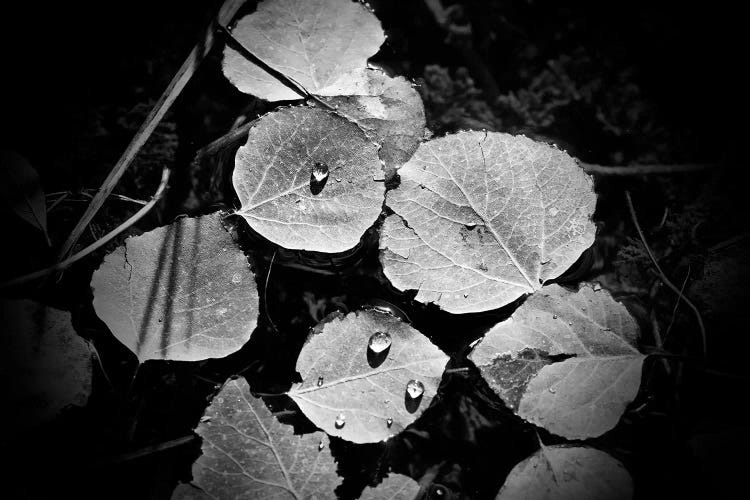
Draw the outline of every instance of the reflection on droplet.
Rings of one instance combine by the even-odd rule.
[[[559,317],[555,314],[553,314],[553,319],[557,319]]]
[[[317,382],[317,386],[320,387],[322,386],[324,382],[324,378],[323,376],[319,376]]]
[[[391,336],[386,332],[382,332],[378,331],[371,335],[370,340],[369,338],[368,346],[373,352],[377,354],[382,352],[391,346],[392,342]]]
[[[408,395],[413,399],[420,398],[418,397],[422,396],[425,390],[423,383],[417,380],[412,379],[407,383],[406,390]]]
[[[344,427],[345,423],[345,417],[343,414],[339,414],[336,418],[335,423],[335,427],[336,429],[340,429]]]
[[[391,418],[387,418],[386,423],[387,427],[389,428],[391,427],[393,423],[393,419]]]
[[[321,440],[318,445],[318,450],[321,451],[323,450],[325,445],[324,444],[323,440]]]
[[[319,183],[324,181],[329,176],[329,170],[328,166],[324,163],[319,162],[315,162],[312,168],[311,172],[312,178],[313,176],[314,181]]]

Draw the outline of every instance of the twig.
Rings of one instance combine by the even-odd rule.
[[[220,9],[215,20],[211,22],[200,42],[195,46],[169,84],[119,160],[102,184],[100,190],[91,202],[64,244],[58,255],[58,261],[63,261],[68,255],[90,222],[103,204],[141,148],[146,142],[171,105],[184,88],[195,72],[203,58],[207,55],[214,43],[215,24],[226,25],[230,23],[245,0],[225,0]]]
[[[678,298],[678,299],[675,303],[670,321],[664,336],[664,343],[668,338],[669,334],[675,320],[680,301],[680,299],[683,295],[684,290],[690,275],[691,269],[689,266],[684,280],[683,281]]]
[[[140,219],[154,207],[161,197],[166,189],[170,175],[170,170],[166,167],[162,173],[162,177],[161,182],[157,190],[152,199],[132,216],[117,227],[105,236],[65,260],[47,268],[0,283],[0,289],[26,283],[43,277],[54,272],[68,267],[106,244]]]
[[[196,439],[196,435],[190,435],[157,444],[148,446],[131,452],[126,453],[110,458],[107,462],[111,464],[116,464],[150,455],[151,454],[180,446],[191,442]]]
[[[264,307],[266,315],[275,332],[279,332],[279,331],[270,314],[268,309],[267,290],[272,268],[277,252],[277,250],[275,250],[270,262],[265,282],[264,289]]]
[[[720,164],[676,164],[670,165],[654,164],[640,165],[618,166],[609,166],[579,162],[584,171],[590,174],[601,175],[627,176],[642,175],[660,175],[680,173],[685,173],[720,168]]]
[[[625,191],[626,198],[631,217],[636,228],[642,243],[657,272],[659,277],[663,283],[673,291],[683,301],[693,310],[699,325],[701,336],[704,357],[707,352],[707,344],[705,327],[700,312],[696,306],[669,280],[660,267],[651,250],[645,238],[645,236],[639,224],[629,191]]]

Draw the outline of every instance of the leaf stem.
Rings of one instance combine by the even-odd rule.
[[[704,170],[711,170],[721,168],[721,165],[712,163],[702,164],[676,164],[670,165],[654,164],[619,166],[609,166],[579,162],[584,171],[590,174],[601,175],[624,176],[649,175],[658,175],[680,173],[686,173]]]

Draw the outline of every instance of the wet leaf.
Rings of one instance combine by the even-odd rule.
[[[376,486],[365,488],[359,499],[362,500],[402,500],[414,499],[418,493],[420,488],[418,483],[412,477],[394,473],[392,473]]]
[[[334,490],[340,480],[336,473],[336,465],[329,449],[327,436],[321,432],[295,436],[293,427],[279,422],[262,400],[252,396],[244,378],[228,382],[212,402],[196,430],[203,440],[202,454],[192,466],[192,485],[180,484],[173,494],[172,499],[199,498],[217,498],[226,499],[245,498],[290,499],[335,498]]]
[[[222,226],[220,213],[196,218],[182,218],[172,224],[126,240],[125,244],[106,256],[102,265],[93,275],[94,306],[98,315],[121,342],[137,355],[141,362],[151,359],[191,361],[223,357],[239,349],[250,337],[256,325],[259,310],[256,283],[246,258]]]
[[[379,21],[364,5],[348,0],[266,0],[258,4],[255,12],[241,19],[233,30],[233,36],[248,50],[268,65],[296,82],[309,92],[315,94],[351,70],[366,67],[368,58],[377,52],[385,37]],[[239,90],[269,101],[300,99],[299,95],[287,87],[232,48],[226,47],[224,55],[223,69],[225,75]]]
[[[381,232],[381,260],[386,275],[394,286],[401,290],[417,289],[416,301],[433,302],[451,313],[475,312],[498,308],[540,288],[542,283],[561,274],[594,242],[595,227],[591,220],[596,200],[591,180],[569,155],[553,147],[519,136],[497,133],[461,132],[421,144],[412,159],[399,170],[401,185],[388,193],[386,203],[395,213],[386,219]]]
[[[374,180],[383,176],[376,148],[356,125],[334,114],[315,108],[296,107],[283,109],[264,116],[250,132],[247,143],[237,153],[232,181],[243,207],[236,213],[243,216],[253,229],[268,239],[288,249],[300,249],[332,253],[347,250],[358,244],[361,236],[375,221],[380,214],[385,190],[384,183]],[[325,164],[328,172],[327,181],[320,191],[312,191],[311,173],[316,163]]]
[[[364,131],[368,139],[380,146],[379,155],[385,164],[386,178],[392,177],[396,170],[412,156],[424,134],[425,120],[424,108],[421,98],[410,82],[402,77],[391,78],[379,71],[366,69],[358,69],[343,76],[333,84],[321,91],[322,100],[335,107],[338,113],[355,123]]]
[[[91,391],[92,367],[91,352],[86,342],[76,334],[71,324],[70,313],[27,300],[2,300],[0,304],[0,348],[4,356],[0,374],[0,378],[3,382],[4,410],[0,415],[4,429],[19,432],[51,420],[64,408],[70,405],[85,406]]]
[[[588,447],[549,446],[544,447],[514,467],[496,498],[500,500],[604,500],[629,500],[633,495],[633,485],[630,475],[620,462],[604,452]]]
[[[23,156],[11,151],[0,150],[0,198],[7,203],[14,212],[24,220],[42,232],[48,244],[48,240],[45,197],[36,171]]]
[[[635,398],[639,388],[644,357],[634,346],[639,334],[637,324],[624,306],[614,300],[607,291],[586,284],[575,293],[557,285],[550,285],[532,295],[510,318],[492,328],[469,356],[488,383],[519,416],[556,434],[571,439],[582,439],[598,436],[616,426],[626,406]],[[563,355],[564,360],[550,358]]]
[[[380,442],[398,433],[417,418],[428,407],[438,388],[448,357],[419,332],[391,315],[373,310],[351,312],[344,317],[337,317],[316,327],[317,334],[310,337],[299,356],[296,367],[303,380],[301,385],[291,390],[289,394],[308,418],[327,433],[355,443]],[[379,353],[375,353],[368,347],[371,336],[377,332],[387,332],[391,338],[391,346]],[[424,393],[418,398],[411,398],[405,390],[410,380],[418,380],[424,385]],[[317,383],[322,376],[322,385]]]

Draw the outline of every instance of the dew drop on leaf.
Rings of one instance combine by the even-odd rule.
[[[327,181],[329,176],[329,168],[327,164],[319,162],[315,162],[311,168],[310,183],[310,190],[315,196],[321,192]]]
[[[344,427],[345,423],[345,417],[343,414],[339,414],[336,418],[335,422],[335,427],[336,429],[340,429]]]
[[[323,385],[324,381],[324,377],[320,376],[319,375],[317,382],[317,386],[320,387]]]
[[[406,390],[407,394],[413,399],[417,399],[423,395],[425,389],[423,383],[417,380],[412,379],[407,383]]]
[[[323,440],[321,440],[318,445],[318,450],[321,451],[323,450],[325,445],[324,444]]]
[[[558,318],[557,314],[553,314],[553,319],[557,319]]]
[[[378,354],[390,347],[392,343],[392,339],[390,335],[386,332],[382,332],[378,331],[371,335],[368,344],[369,349],[371,349],[374,353]]]
[[[387,418],[386,423],[387,427],[390,429],[393,423],[393,419],[391,418]]]

